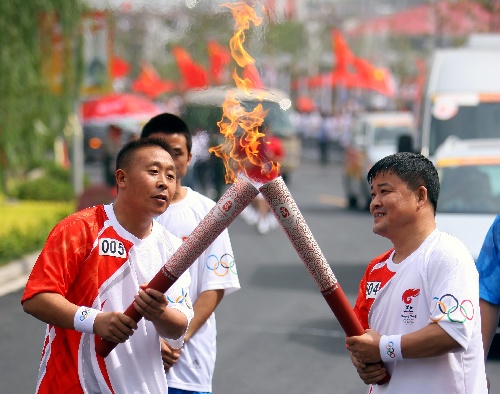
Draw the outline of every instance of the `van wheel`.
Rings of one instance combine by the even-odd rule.
[[[362,182],[362,180],[359,184],[359,188],[358,190],[359,194],[357,198],[358,204],[358,209],[362,211],[369,211],[371,200],[370,190],[367,182]]]
[[[344,175],[343,180],[344,189],[347,201],[347,207],[350,209],[358,209],[357,202],[358,200],[355,194],[352,189],[352,184],[353,180],[349,177]]]
[[[363,211],[369,211],[370,207],[370,203],[367,199],[363,199],[363,200],[359,205],[359,209]]]
[[[349,197],[348,195],[348,208],[351,209],[358,209],[357,202],[357,198],[354,196],[350,195]]]

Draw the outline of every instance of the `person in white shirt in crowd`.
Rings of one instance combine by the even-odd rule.
[[[191,152],[192,156],[188,171],[192,170],[192,188],[204,195],[208,195],[208,193],[214,194],[213,186],[211,185],[210,162],[210,153],[208,150],[210,147],[210,139],[207,131],[200,129],[195,132],[192,136],[192,148]]]
[[[190,295],[193,302],[194,316],[186,332],[183,349],[175,349],[163,341],[162,348],[162,356],[169,387],[168,394],[203,393],[211,393],[216,357],[216,323],[214,311],[223,297],[240,289],[233,251],[227,228],[207,249],[189,269],[192,280],[190,288]],[[212,200],[188,187],[182,186],[182,180],[192,159],[192,136],[185,122],[177,116],[169,113],[163,113],[152,118],[144,125],[141,135],[141,139],[153,137],[165,139],[173,148],[175,153],[173,157],[177,174],[176,190],[168,211],[158,217],[158,222],[171,232],[181,238],[187,238],[216,203]]]

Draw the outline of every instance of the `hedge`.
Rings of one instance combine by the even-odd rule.
[[[0,201],[0,215],[1,219],[0,234],[0,265],[3,265],[22,256],[36,251],[42,248],[49,233],[56,224],[62,219],[75,211],[75,202],[23,201],[11,202],[13,201]]]

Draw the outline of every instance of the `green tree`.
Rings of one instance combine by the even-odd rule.
[[[267,33],[264,41],[265,43],[265,51],[273,56],[281,53],[286,53],[292,55],[297,59],[304,55],[304,49],[307,44],[307,35],[303,23],[296,21],[287,21],[279,24],[269,24],[267,27]]]
[[[47,154],[51,151],[55,135],[62,135],[62,131],[68,115],[73,109],[73,105],[78,89],[78,63],[79,21],[85,7],[79,2],[60,0],[42,0],[32,1],[12,0],[0,2],[0,171],[0,192],[6,192],[9,178],[22,176],[27,170],[34,168],[47,159]],[[51,53],[42,53],[41,46],[42,40],[47,38],[40,35],[40,24],[43,16],[56,15],[60,24],[63,48],[63,62],[61,90],[56,94],[52,92],[47,79],[42,76],[42,64],[44,60],[50,59]]]

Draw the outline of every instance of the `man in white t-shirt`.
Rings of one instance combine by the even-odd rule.
[[[21,301],[24,311],[47,323],[36,393],[133,393],[164,394],[168,389],[160,351],[160,338],[170,338],[171,346],[180,347],[193,312],[188,290],[190,285],[189,272],[184,272],[165,294],[151,288],[146,285],[171,257],[182,242],[153,219],[167,209],[175,190],[175,168],[171,148],[161,139],[131,141],[118,152],[116,168],[117,197],[113,204],[94,206],[75,213],[62,220],[52,231],[30,275]],[[96,336],[118,344],[104,359],[95,352]],[[122,312],[133,303],[136,312],[145,317],[138,322]]]
[[[184,338],[185,343],[181,350],[176,350],[164,343],[162,353],[169,386],[169,394],[188,393],[210,393],[212,389],[212,381],[216,358],[216,328],[214,311],[224,295],[230,294],[240,288],[232,249],[227,228],[207,249],[189,269],[192,278],[190,293],[195,313]],[[174,160],[177,173],[176,193],[168,211],[157,218],[158,222],[165,226],[169,231],[181,238],[187,238],[215,204],[212,200],[189,188],[180,185],[190,163],[192,142],[191,134],[185,122],[173,114],[163,113],[153,118],[143,127],[141,138],[154,137],[164,138],[175,150]]]
[[[368,393],[430,393],[482,394],[487,392],[479,307],[479,286],[478,273],[470,253],[460,240],[436,229],[435,215],[439,193],[439,177],[434,165],[422,155],[408,152],[402,152],[382,158],[368,172],[367,180],[371,185],[372,200],[370,206],[374,221],[373,232],[387,238],[393,243],[393,248],[375,259],[369,264],[361,281],[354,310],[365,330],[365,334],[346,339],[352,362],[362,380],[369,385]],[[384,384],[380,384],[388,372],[391,380]]]

